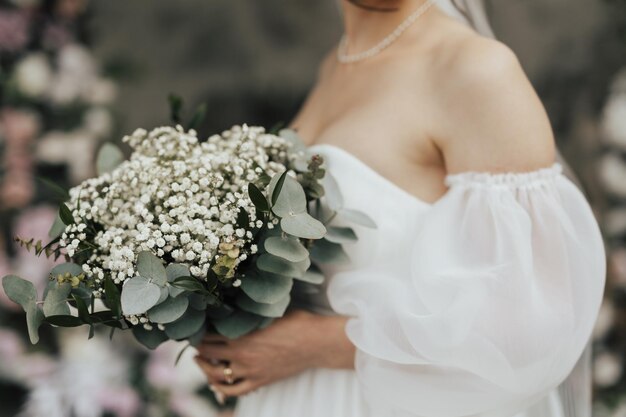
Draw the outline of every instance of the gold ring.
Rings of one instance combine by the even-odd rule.
[[[229,366],[225,366],[223,370],[224,377],[227,384],[233,384],[234,382],[233,370]]]

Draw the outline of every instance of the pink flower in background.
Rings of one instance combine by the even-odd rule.
[[[34,195],[34,190],[33,178],[27,174],[10,172],[4,176],[2,187],[0,190],[0,197],[2,200],[4,207],[13,208],[18,208],[23,207],[30,202]]]
[[[27,16],[25,13],[18,11],[0,11],[0,51],[15,52],[23,49],[28,41]]]
[[[43,39],[44,47],[47,49],[56,50],[61,48],[68,44],[74,42],[74,38],[71,32],[63,25],[55,23],[50,23],[44,28]]]
[[[11,330],[0,328],[0,355],[3,363],[8,363],[12,362],[24,352],[25,348],[20,336]]]
[[[108,386],[98,392],[98,401],[102,408],[112,413],[117,417],[135,417],[141,407],[141,401],[137,393],[131,388],[127,386],[121,387],[114,387]]]

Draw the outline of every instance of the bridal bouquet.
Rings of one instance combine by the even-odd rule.
[[[354,221],[372,226],[371,221],[362,213],[342,208],[342,200],[335,183],[325,172],[320,155],[309,155],[293,131],[284,130],[278,135],[266,133],[263,128],[243,125],[201,141],[193,130],[185,131],[181,126],[157,128],[149,132],[140,128],[123,140],[134,150],[129,160],[124,161],[121,151],[110,144],[104,146],[97,159],[98,177],[87,180],[71,190],[50,231],[51,243],[20,240],[22,244],[48,256],[62,257],[67,261],[52,268],[42,301],[31,282],[13,275],[3,277],[3,286],[8,296],[24,308],[31,341],[36,344],[41,323],[70,327],[88,325],[92,336],[96,325],[102,325],[117,329],[131,329],[135,337],[150,349],[169,339],[198,342],[207,329],[235,338],[269,324],[273,318],[281,317],[289,305],[295,281],[301,285],[321,284],[323,276],[314,264],[345,260],[342,244],[357,239],[353,229],[327,225],[339,210]],[[328,204],[321,205],[323,195]]]

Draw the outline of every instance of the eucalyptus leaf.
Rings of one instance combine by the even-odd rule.
[[[269,184],[269,191],[268,195],[271,196],[271,203],[273,206],[276,202],[279,196],[282,191],[282,188],[284,184],[285,178],[288,176],[287,171],[285,171],[280,174],[275,174]]]
[[[13,275],[4,276],[2,282],[4,291],[10,300],[24,307],[30,303],[37,301],[37,292],[32,282],[25,280],[20,277]]]
[[[255,184],[249,182],[248,189],[248,194],[252,202],[256,206],[257,211],[261,212],[265,212],[269,211],[269,205],[267,200],[265,196]]]
[[[59,212],[59,216],[62,221],[65,225],[70,225],[74,223],[74,219],[72,213],[68,207],[65,203],[60,204]]]
[[[25,307],[27,326],[28,330],[29,338],[32,344],[37,344],[39,340],[38,330],[40,326],[44,319],[44,315],[35,302],[33,301]]]
[[[112,171],[124,161],[124,155],[122,151],[115,145],[113,143],[107,142],[100,149],[97,155],[96,162],[96,171],[98,176],[108,173]]]
[[[257,267],[259,270],[290,277],[299,277],[303,275],[306,268],[303,269],[301,264],[288,261],[282,258],[266,253],[259,256],[257,260]]]
[[[197,280],[191,277],[179,277],[170,283],[173,287],[184,290],[195,292],[207,292],[203,284]]]
[[[347,243],[352,243],[358,240],[357,236],[355,232],[352,228],[346,227],[341,227],[331,226],[327,228],[327,234],[323,237],[331,242],[340,244]]]
[[[283,316],[290,302],[290,296],[288,295],[277,302],[271,304],[263,303],[259,303],[253,300],[244,294],[240,294],[237,298],[237,305],[245,311],[259,315],[263,317],[273,317],[275,318]]]
[[[209,306],[206,311],[207,317],[214,320],[222,319],[227,317],[234,313],[234,308],[227,304],[221,304],[217,306]]]
[[[151,330],[147,330],[142,326],[136,326],[132,328],[133,334],[138,341],[143,345],[149,349],[155,349],[162,343],[168,340],[167,335],[162,331],[156,328],[156,327]]]
[[[285,128],[280,130],[278,135],[283,138],[289,141],[292,145],[291,149],[293,153],[294,152],[302,151],[306,150],[306,146],[296,131],[288,128]]]
[[[158,305],[165,301],[170,296],[169,289],[168,287],[159,287],[160,289],[160,296],[157,302],[157,306]]]
[[[184,264],[173,263],[168,265],[165,269],[167,280],[168,282],[172,282],[177,278],[185,276],[190,276],[190,271],[188,266]]]
[[[73,294],[72,293],[72,297],[78,311],[78,315],[81,320],[86,323],[91,325],[92,321],[90,316],[87,304],[83,298],[77,295]]]
[[[309,255],[308,251],[300,241],[301,240],[291,237],[274,236],[267,238],[264,242],[264,247],[268,253],[285,259],[292,262],[297,262],[302,261],[308,257]]]
[[[164,286],[167,281],[167,277],[166,270],[161,260],[149,251],[141,251],[137,257],[137,270],[139,275],[150,280],[159,286]]]
[[[188,295],[189,303],[190,307],[200,311],[204,311],[208,304],[215,305],[217,299],[213,295],[207,294],[193,293]]]
[[[293,279],[289,277],[284,276],[267,272],[259,272],[251,271],[241,278],[241,288],[245,294],[249,296],[254,301],[262,303],[275,303],[282,299],[290,293],[293,285]]]
[[[254,330],[262,323],[263,319],[261,316],[243,311],[237,311],[230,316],[212,321],[216,330],[222,335],[230,339],[235,339],[244,335]]]
[[[272,207],[272,211],[279,217],[283,217],[295,215],[306,212],[306,195],[303,188],[295,179],[288,175],[285,175],[284,183]],[[277,187],[274,193],[278,190],[278,184]]]
[[[122,313],[121,311],[120,298],[120,292],[117,286],[110,277],[106,277],[104,283],[105,301],[104,299],[105,304],[112,312],[115,317],[120,317]]]
[[[65,224],[61,219],[59,213],[57,212],[53,223],[48,233],[48,236],[52,239],[54,239],[62,235],[62,234],[65,230],[67,226]]]
[[[79,317],[68,315],[53,315],[49,316],[46,316],[44,320],[47,323],[55,326],[64,327],[78,327],[85,324]]]
[[[377,227],[376,223],[366,214],[358,210],[346,209],[345,208],[340,210],[340,215],[346,220],[353,223],[369,228],[376,229]]]
[[[335,265],[339,264],[343,264],[349,261],[349,258],[341,245],[336,243],[331,242],[325,239],[321,239],[314,242],[310,250],[310,254],[312,259],[322,264],[331,264]]]
[[[327,204],[330,209],[334,211],[338,211],[342,209],[344,205],[344,201],[343,196],[340,190],[335,178],[330,173],[326,173],[326,174],[322,181],[324,188],[326,199]]]
[[[186,276],[190,276],[189,266],[182,264],[172,263],[174,264],[169,264],[166,269],[167,282],[171,283],[177,278]],[[175,287],[171,285],[168,288],[170,296],[175,297],[183,293],[186,290],[179,288]]]
[[[36,344],[39,340],[38,329],[44,319],[44,315],[36,304],[37,298],[37,293],[34,285],[30,282],[14,275],[8,275],[3,278],[2,282],[5,293],[12,301],[20,305],[26,313],[26,318],[29,336],[31,343]]]
[[[59,275],[64,276],[68,274],[71,276],[78,276],[84,273],[81,266],[74,263],[65,263],[54,266],[50,272],[50,276],[56,279]]]
[[[323,274],[321,271],[314,269],[308,269],[301,277],[297,278],[300,282],[301,281],[313,284],[321,284],[324,282],[325,278]]]
[[[205,322],[206,316],[204,311],[199,311],[189,307],[184,314],[177,320],[171,323],[165,325],[165,332],[170,339],[179,340],[190,337],[199,331],[203,326]]]
[[[190,345],[196,347],[200,345],[206,333],[206,328],[205,330],[204,325],[199,331],[192,335],[188,338],[189,344]]]
[[[68,283],[58,284],[55,280],[48,283],[48,288],[43,305],[43,312],[46,317],[62,315],[70,315],[70,309],[68,303],[67,304],[68,297],[71,291],[71,284]]]
[[[282,218],[280,224],[283,231],[297,237],[308,239],[320,239],[326,235],[326,228],[322,223],[305,212],[301,213],[287,216]]]
[[[125,315],[138,315],[144,313],[156,305],[161,295],[161,291],[159,286],[151,282],[146,278],[141,276],[137,276],[126,281],[122,287],[121,298],[121,304],[122,310]]]
[[[189,305],[189,300],[185,295],[181,295],[173,298],[171,296],[161,303],[150,309],[147,313],[150,320],[155,323],[170,323],[180,318],[186,311]]]

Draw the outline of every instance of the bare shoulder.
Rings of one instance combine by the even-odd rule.
[[[525,171],[547,166],[554,162],[555,152],[553,133],[545,110],[514,52],[501,42],[480,36],[465,28],[452,33],[442,40],[438,48],[434,74],[436,85],[441,86],[437,92],[438,109],[437,118],[441,129],[437,131],[438,143],[443,152],[448,172],[459,172],[469,170],[481,170],[493,172],[510,171]]]

